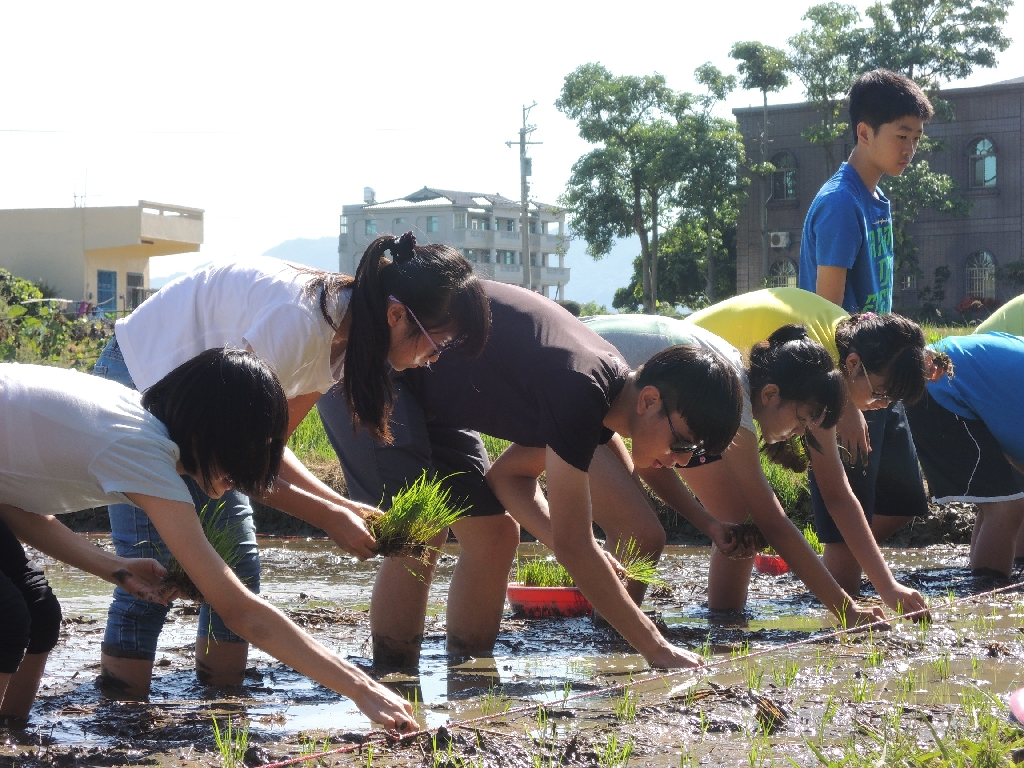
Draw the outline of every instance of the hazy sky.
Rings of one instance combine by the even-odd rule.
[[[448,2],[308,3],[135,2],[2,3],[0,16],[0,208],[69,206],[84,193],[90,206],[134,204],[140,199],[205,208],[205,243],[199,255],[154,260],[153,275],[176,271],[216,257],[253,255],[290,238],[335,235],[342,204],[361,201],[363,186],[375,187],[378,199],[398,198],[425,185],[518,196],[518,153],[503,143],[517,137],[523,103],[538,102],[529,119],[537,125],[532,195],[553,203],[562,190],[573,162],[587,150],[571,123],[553,107],[565,75],[581,63],[599,60],[615,74],[663,73],[673,89],[693,90],[693,68],[708,60],[731,72],[735,63],[726,54],[734,41],[752,39],[779,46],[801,28],[802,3],[723,0],[716,2],[545,3],[480,5]],[[1001,57],[999,70],[980,70],[967,84],[980,84],[1024,75],[1024,47],[1016,44]],[[1006,32],[1024,41],[1024,10],[1014,8]],[[739,91],[727,106],[758,104],[758,93]],[[776,102],[801,100],[799,85],[772,99]]]

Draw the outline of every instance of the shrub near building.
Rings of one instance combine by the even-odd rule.
[[[31,282],[14,276],[8,270],[0,268],[0,360],[30,363],[43,363],[85,370],[91,369],[112,331],[112,325],[85,319],[70,319],[62,313],[59,304],[45,301],[43,291]]]

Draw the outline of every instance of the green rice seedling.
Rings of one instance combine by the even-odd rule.
[[[822,713],[822,719],[820,731],[820,736],[823,736],[828,725],[830,725],[838,711],[840,704],[839,700],[835,697],[834,692],[830,691],[824,705]]]
[[[322,742],[318,741],[316,734],[300,733],[300,756],[310,756],[316,754],[327,752],[331,746],[331,741],[329,735],[325,734]],[[368,745],[369,753],[367,763],[367,768],[372,768],[372,745]],[[317,766],[325,764],[324,758],[319,758],[316,762]]]
[[[808,524],[803,528],[802,532],[805,539],[808,543],[811,549],[819,556],[823,555],[824,551],[824,546],[820,541],[812,525]]]
[[[419,686],[413,687],[411,692],[406,693],[406,697],[412,706],[414,717],[418,717],[421,709],[421,703],[419,699]]]
[[[615,715],[617,720],[621,722],[631,722],[635,720],[638,701],[638,696],[628,686],[623,689],[621,696],[616,699],[614,706]]]
[[[681,745],[681,750],[678,768],[697,768],[699,762],[696,754],[689,746],[684,744],[685,745]]]
[[[600,760],[600,765],[604,768],[624,768],[628,763],[633,751],[634,745],[632,737],[628,736],[620,744],[618,736],[614,731],[607,734],[605,744],[595,746],[595,751]]]
[[[760,458],[763,471],[768,481],[779,500],[785,512],[789,515],[797,511],[801,503],[809,497],[807,473],[795,473],[768,460],[763,453]]]
[[[215,716],[212,718],[215,742],[221,757],[221,768],[242,768],[244,764],[244,756],[248,747],[249,731],[247,724],[242,730],[233,730],[232,723],[229,716],[226,720],[226,729],[222,731]]]
[[[746,670],[746,679],[748,687],[751,691],[756,691],[760,690],[763,681],[764,669],[755,663],[748,663]]]
[[[405,555],[424,560],[427,554],[428,543],[460,518],[466,510],[462,508],[456,508],[451,504],[449,491],[441,488],[441,479],[431,479],[425,471],[416,481],[396,494],[388,511],[368,517],[367,524],[377,543],[376,554],[386,557]]]
[[[571,682],[565,681],[563,685],[563,692],[562,699],[563,705],[565,704],[572,693],[572,687]]]
[[[225,526],[222,522],[224,511],[224,501],[210,500],[197,513],[204,533],[213,548],[229,567],[236,565],[242,556],[237,547],[239,539],[240,523]],[[180,597],[197,602],[206,602],[201,592],[178,561],[173,555],[167,565],[167,574],[161,582],[166,591],[177,589]]]
[[[511,699],[505,695],[503,688],[499,688],[492,683],[481,700],[480,708],[483,715],[505,714],[511,707]]]
[[[771,744],[768,735],[760,731],[754,731],[749,733],[750,743],[747,756],[749,765],[753,768],[763,768],[767,765],[770,766],[774,764]]]
[[[741,645],[732,649],[730,657],[734,659],[746,656],[750,654],[751,648],[749,640],[745,640]]]
[[[704,710],[699,710],[699,722],[700,726],[701,742],[705,740],[710,729],[711,723]]]
[[[873,628],[869,628],[868,633],[868,650],[865,661],[867,666],[872,667],[880,667],[884,662],[884,653],[881,648],[877,648],[874,644],[873,639]]]
[[[371,743],[366,746],[365,755],[365,768],[373,768],[374,749],[374,745]]]
[[[865,703],[868,699],[870,694],[875,690],[872,681],[864,675],[858,678],[852,678],[850,682],[850,697],[852,702],[856,704]]]
[[[701,655],[705,662],[709,662],[713,656],[713,652],[711,640],[711,632],[709,631],[706,636],[704,643],[701,645],[700,650]]]
[[[575,586],[573,579],[566,569],[553,558],[531,558],[523,559],[517,557],[516,566],[515,581],[526,586],[537,587],[570,587]]]
[[[916,690],[918,683],[918,679],[917,672],[912,668],[907,670],[905,674],[898,678],[896,682],[897,688],[897,701],[906,701],[912,693]]]
[[[777,687],[782,688],[787,688],[791,686],[798,674],[799,668],[795,660],[790,660],[785,663],[781,669],[777,666],[773,665],[772,670],[773,678]]]
[[[944,650],[939,657],[931,662],[932,669],[936,672],[939,680],[945,680],[949,678],[951,665],[950,658],[950,653]]]
[[[625,580],[637,582],[653,586],[665,586],[666,582],[658,575],[656,560],[652,557],[641,554],[638,542],[631,537],[624,545],[619,541],[616,546],[615,556],[623,567]]]

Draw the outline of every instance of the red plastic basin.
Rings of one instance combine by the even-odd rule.
[[[528,618],[577,617],[588,615],[592,612],[592,606],[577,587],[530,587],[512,583],[508,587],[507,594],[514,613]]]
[[[755,558],[755,568],[759,573],[771,575],[781,575],[786,573],[790,570],[787,564],[781,556],[758,553]]]

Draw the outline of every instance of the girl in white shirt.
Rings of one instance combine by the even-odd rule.
[[[206,349],[225,346],[250,349],[276,371],[288,399],[288,436],[322,394],[339,383],[357,423],[368,428],[377,440],[389,441],[388,421],[394,395],[389,372],[429,364],[445,346],[459,342],[466,354],[477,355],[485,343],[489,325],[488,302],[470,264],[454,249],[441,245],[418,246],[411,232],[399,237],[381,236],[366,249],[354,278],[297,266],[267,257],[241,263],[215,264],[171,282],[116,325],[114,339],[97,362],[96,372],[144,392],[167,372]],[[364,523],[363,505],[344,498],[319,481],[286,448],[278,481],[260,496],[268,504],[324,529],[341,548],[361,559],[372,556],[375,544]],[[137,696],[148,695],[157,640],[168,609],[115,589],[103,645],[102,672],[108,692]],[[200,617],[196,653],[197,673],[203,682],[218,685],[240,685],[247,657],[247,644],[204,605]],[[238,532],[236,575],[255,593],[259,588],[259,558],[248,498],[231,490],[223,496],[222,524]],[[160,557],[160,536],[142,511],[128,505],[110,506],[112,537],[120,554]],[[199,507],[206,501],[200,487],[189,485]]]
[[[255,356],[242,350],[208,350],[181,365],[141,395],[112,382],[68,370],[11,364],[0,365],[0,517],[21,540],[151,599],[163,599],[155,586],[164,570],[155,562],[136,564],[94,548],[60,524],[52,515],[106,504],[130,502],[144,510],[170,551],[228,625],[242,637],[329,688],[349,696],[366,715],[387,727],[413,728],[411,705],[311,639],[276,609],[247,590],[208,543],[195,512],[193,499],[182,476],[186,476],[213,499],[233,487],[248,493],[263,493],[272,485],[280,467],[288,424],[288,405],[283,391],[272,371]],[[11,680],[0,668],[0,688]],[[30,671],[41,674],[43,666],[33,663]]]

